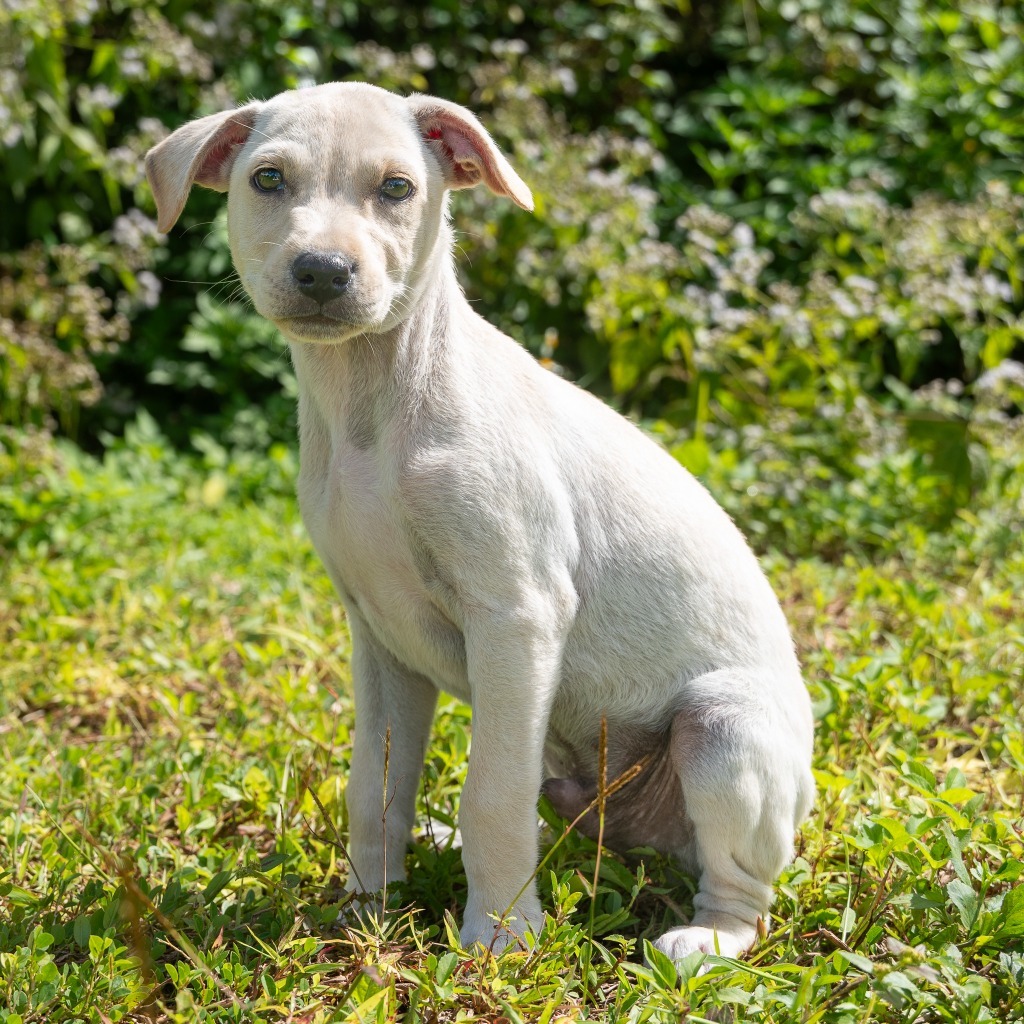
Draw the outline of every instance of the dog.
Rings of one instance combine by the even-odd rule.
[[[403,97],[368,84],[332,82],[185,123],[147,154],[146,165],[163,233],[177,221],[193,183],[228,193],[228,230],[234,265],[257,311],[276,325],[289,343],[298,383],[299,499],[305,525],[348,613],[356,726],[348,786],[350,891],[371,893],[403,877],[417,790],[438,692],[444,689],[472,707],[472,745],[458,816],[469,888],[460,940],[499,951],[543,925],[534,878],[538,860],[537,802],[543,787],[557,812],[596,834],[595,800],[603,767],[607,784],[633,769],[634,777],[606,799],[604,839],[621,848],[648,845],[673,856],[699,878],[692,920],[661,935],[655,945],[676,961],[697,950],[736,957],[749,950],[769,909],[775,879],[793,854],[794,830],[812,806],[812,714],[785,615],[741,532],[701,485],[658,445],[601,401],[549,371],[472,309],[456,280],[448,192],[478,184],[530,211],[533,195],[471,111],[427,94]]]

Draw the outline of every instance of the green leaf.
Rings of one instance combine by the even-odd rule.
[[[977,918],[980,907],[980,899],[972,886],[959,879],[955,879],[946,886],[947,896],[958,909],[964,928],[970,930]]]
[[[364,1022],[370,1019],[370,1015],[382,1000],[387,998],[389,989],[378,985],[364,970],[352,989],[349,1002],[350,1014],[345,1020],[354,1022],[359,1021]]]
[[[10,883],[6,883],[0,887],[0,896],[13,905],[20,906],[35,906],[39,897],[30,891],[19,886]]]
[[[711,454],[709,446],[703,439],[693,438],[682,443],[672,449],[672,454],[688,471],[697,476],[703,475],[707,470],[710,464]]]
[[[458,963],[458,954],[454,951],[450,951],[439,958],[435,974],[435,981],[437,985],[441,985],[445,984],[451,975]]]
[[[972,887],[972,880],[963,859],[961,842],[947,822],[942,822],[941,830],[950,847],[950,862],[959,880],[969,887]]]
[[[851,951],[843,950],[839,950],[838,955],[866,974],[871,975],[875,974],[875,964],[871,959],[863,955]]]
[[[210,880],[203,892],[203,899],[204,903],[211,903],[215,897],[231,879],[234,873],[231,871],[219,871]]]
[[[999,936],[1019,936],[1024,935],[1024,886],[1018,885],[1006,892],[1001,905],[998,930]]]
[[[920,786],[922,790],[930,794],[934,794],[937,786],[937,781],[933,772],[925,765],[917,761],[907,761],[902,768],[903,774]]]
[[[915,841],[902,822],[890,817],[873,816],[872,821],[889,834],[893,842],[891,847],[896,851],[904,851],[914,845]]]
[[[47,984],[57,983],[60,979],[60,970],[48,954],[37,967],[36,974],[36,980]]]
[[[676,964],[669,956],[646,940],[644,944],[645,958],[652,972],[656,984],[662,989],[671,990],[675,989],[678,984],[679,978]]]
[[[61,145],[61,137],[53,132],[44,137],[39,147],[38,156],[39,165],[43,167],[47,166],[53,159]]]

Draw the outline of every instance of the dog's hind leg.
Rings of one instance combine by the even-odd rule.
[[[669,930],[654,945],[677,961],[695,950],[735,957],[750,949],[756,937],[759,917],[766,920],[777,876],[792,856],[795,828],[808,812],[814,795],[810,768],[812,730],[809,703],[798,676],[776,678],[731,670],[708,674],[686,684],[686,705],[676,714],[671,729],[670,754],[681,783],[686,812],[693,830],[686,850],[678,851],[699,873],[699,888],[694,900],[695,913],[689,925]]]

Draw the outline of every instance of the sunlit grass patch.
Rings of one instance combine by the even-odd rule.
[[[766,560],[795,629],[817,712],[817,804],[782,880],[767,933],[748,960],[670,963],[645,944],[692,907],[693,882],[655,855],[617,856],[573,832],[556,847],[539,875],[549,919],[532,947],[495,961],[459,950],[457,923],[467,892],[453,830],[471,730],[467,707],[442,700],[421,786],[417,839],[408,859],[409,881],[388,891],[388,914],[354,916],[346,894],[344,793],[353,727],[345,623],[287,494],[255,494],[229,475],[213,490],[202,472],[141,435],[101,465],[70,453],[62,470],[20,477],[7,466],[4,486],[18,489],[23,511],[6,540],[0,599],[0,907],[0,1022],[142,1019],[193,1021],[577,1020],[624,1021],[975,1021],[1024,1019],[1023,743],[1020,726],[1024,664],[1024,560],[1011,558],[969,573],[921,547],[883,563]],[[544,808],[548,844],[559,838],[562,825]]]

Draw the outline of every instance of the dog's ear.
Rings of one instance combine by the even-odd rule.
[[[510,165],[476,117],[468,110],[456,104],[430,96],[419,94],[407,97],[423,138],[441,164],[447,187],[454,189],[470,187],[482,182],[495,194],[508,197],[526,210],[533,210],[533,200],[530,190]]]
[[[147,176],[157,205],[159,231],[168,232],[181,214],[193,183],[219,191],[227,191],[232,166],[239,151],[250,135],[261,104],[254,104],[197,119],[182,126],[148,152],[145,160]]]

